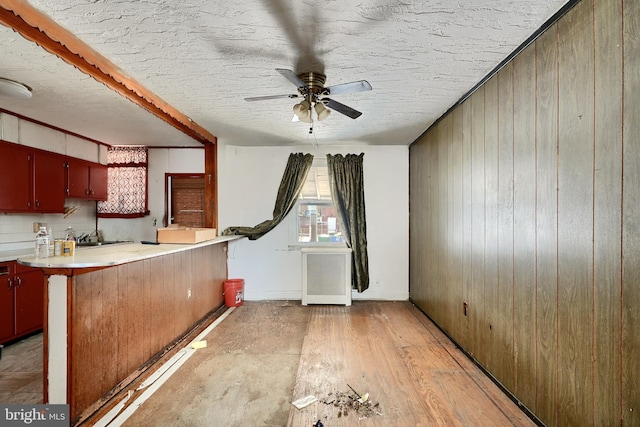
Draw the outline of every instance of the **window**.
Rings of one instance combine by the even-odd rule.
[[[128,146],[126,147],[109,147],[107,154],[108,168],[108,201],[98,203],[98,217],[127,218],[141,217],[149,214],[147,207],[147,147]]]
[[[344,240],[340,223],[331,197],[326,160],[314,160],[314,161],[299,197],[295,211],[295,223],[296,235],[295,242],[299,244],[323,245],[344,245]]]

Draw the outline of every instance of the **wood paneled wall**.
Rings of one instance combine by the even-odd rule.
[[[70,278],[70,311],[68,315],[72,345],[68,352],[71,362],[70,406],[73,419],[189,329],[211,311],[223,305],[223,282],[227,278],[226,243],[220,243],[91,272]],[[191,298],[187,295],[191,288]]]
[[[443,118],[410,147],[410,298],[540,419],[548,425],[640,426],[640,101],[640,2],[633,0],[583,0],[460,105]]]

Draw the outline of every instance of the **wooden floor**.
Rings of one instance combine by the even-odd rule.
[[[0,404],[20,404],[43,403],[43,368],[42,335],[41,333],[9,345],[5,345],[0,362]]]
[[[206,337],[209,346],[198,351],[124,423],[124,427],[157,425],[178,426],[311,426],[319,420],[327,427],[362,425],[375,426],[529,426],[536,425],[436,327],[409,302],[371,302],[355,301],[352,306],[301,306],[299,302],[273,301],[269,302],[246,302],[235,310]],[[4,349],[0,367],[0,403],[39,403],[42,396],[41,339],[41,335]],[[312,394],[319,400],[302,409],[295,408],[290,402]],[[359,405],[350,386],[360,394],[369,393],[369,400]],[[92,425],[95,419],[84,424]]]
[[[371,426],[527,426],[535,424],[436,327],[409,302],[356,302],[352,307],[320,306],[311,308],[308,332],[304,342],[293,398],[297,399],[307,395],[315,395],[321,400],[301,410],[290,409],[288,426],[308,426],[320,419],[326,427],[353,426],[359,422]],[[336,393],[349,393],[352,387],[360,394],[369,393],[370,405],[352,406],[348,398],[345,403],[330,404]]]
[[[207,337],[208,347],[199,351],[123,425],[128,427],[152,425],[193,426],[311,426],[320,419],[326,427],[362,425],[373,426],[530,426],[535,424],[421,313],[409,302],[356,302],[351,306],[302,306],[297,302],[247,302],[238,308]],[[295,408],[290,402],[309,395],[315,395],[319,400],[302,409]],[[361,394],[368,393],[370,400],[358,406],[350,386]]]

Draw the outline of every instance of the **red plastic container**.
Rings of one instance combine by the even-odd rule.
[[[228,279],[224,281],[224,288],[223,293],[225,300],[225,305],[228,307],[236,307],[242,305],[244,296],[244,279]]]

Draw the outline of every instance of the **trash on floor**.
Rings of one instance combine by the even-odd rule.
[[[193,349],[199,349],[207,347],[207,341],[205,340],[201,340],[203,341],[197,341],[192,343],[191,345]]]
[[[349,415],[349,413],[355,413],[359,416],[359,420],[376,415],[383,415],[380,407],[379,402],[372,402],[368,393],[359,393],[348,384],[346,385],[352,390],[349,392],[337,392],[336,394],[330,393],[328,397],[320,400],[324,404],[333,406],[338,409],[338,418]]]
[[[296,407],[296,408],[301,409],[318,400],[315,396],[311,395],[304,397],[297,400],[291,403]]]

